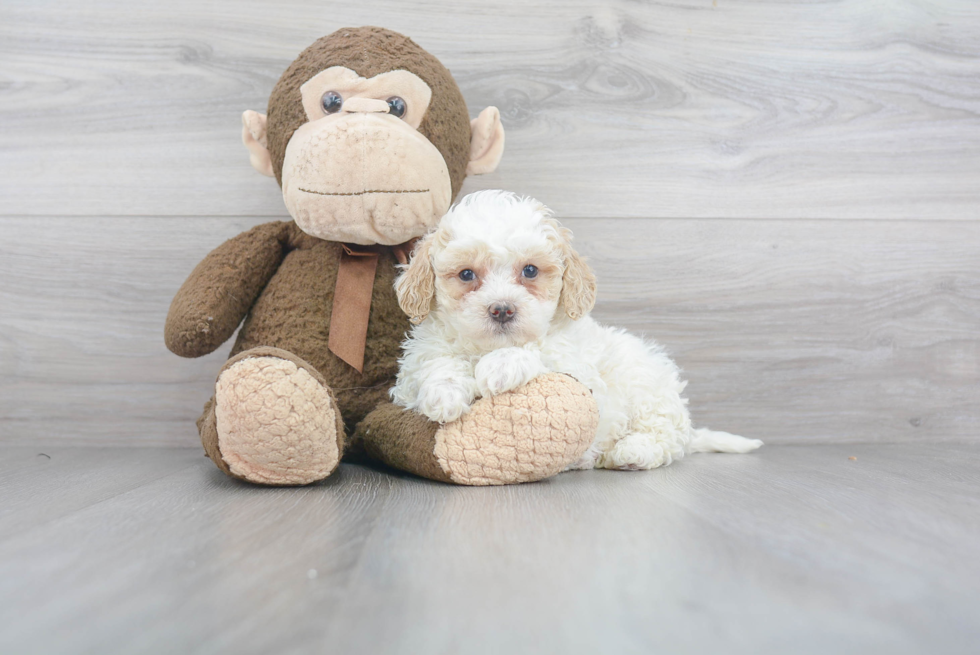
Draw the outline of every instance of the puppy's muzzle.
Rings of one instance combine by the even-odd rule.
[[[500,324],[504,324],[512,320],[516,315],[516,308],[512,303],[506,302],[499,302],[489,306],[488,313],[492,320]]]

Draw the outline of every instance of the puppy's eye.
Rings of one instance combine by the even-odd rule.
[[[530,265],[525,266],[523,270],[523,276],[530,279],[536,277],[538,273],[537,267],[529,264]]]
[[[470,269],[463,269],[459,274],[459,279],[465,282],[470,282],[476,279],[476,275],[474,271]]]
[[[387,103],[389,107],[389,114],[401,119],[405,114],[407,110],[407,106],[405,102],[401,97],[394,96],[387,99]]]
[[[343,104],[343,100],[340,94],[334,91],[328,91],[321,97],[321,105],[324,112],[328,114],[332,114],[338,112]]]

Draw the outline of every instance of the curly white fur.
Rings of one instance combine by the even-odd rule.
[[[599,424],[595,442],[574,468],[649,469],[668,464],[690,452],[750,452],[763,442],[721,432],[692,428],[679,369],[655,342],[643,340],[620,329],[600,325],[589,314],[595,299],[595,280],[591,270],[571,246],[571,235],[540,202],[501,191],[483,191],[466,196],[417,247],[412,262],[395,283],[400,303],[416,324],[405,344],[396,385],[390,393],[397,404],[417,411],[438,422],[451,422],[466,412],[476,397],[505,393],[545,372],[554,371],[571,375],[591,390],[599,406]],[[512,321],[494,321],[490,311],[504,302],[515,310]]]

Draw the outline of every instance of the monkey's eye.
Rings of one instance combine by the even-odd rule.
[[[394,96],[387,99],[387,103],[389,108],[389,114],[401,119],[405,115],[407,108],[405,101],[400,97]]]
[[[328,91],[321,97],[321,105],[325,113],[330,114],[336,113],[340,110],[343,103],[343,99],[340,94],[334,91]]]
[[[470,282],[476,279],[476,275],[474,271],[470,269],[463,269],[459,274],[459,279],[465,282]]]
[[[538,275],[538,270],[536,266],[530,264],[525,266],[523,270],[523,276],[529,279],[534,278]]]

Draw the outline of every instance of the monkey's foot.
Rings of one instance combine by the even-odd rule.
[[[498,485],[537,481],[555,475],[579,460],[595,439],[599,411],[589,390],[569,376],[552,373],[540,376],[514,391],[476,401],[468,413],[455,422],[442,425],[430,421],[421,415],[390,404],[379,407],[358,425],[356,436],[362,440],[367,454],[391,466],[433,479],[465,485]]]
[[[254,483],[270,485],[305,485],[325,478],[337,468],[343,451],[343,424],[336,403],[322,377],[312,366],[288,352],[272,348],[256,348],[240,354],[228,362],[218,377],[212,411],[213,426],[208,425],[207,414],[201,427],[201,436],[210,457],[227,473]],[[210,449],[205,433],[208,427],[213,427],[213,442]]]

